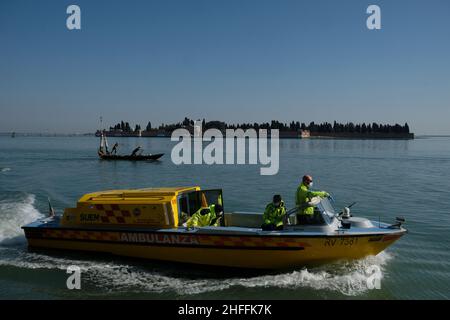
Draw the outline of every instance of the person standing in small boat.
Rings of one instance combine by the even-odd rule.
[[[330,197],[329,193],[324,191],[312,191],[311,188],[313,185],[313,179],[311,175],[306,175],[302,177],[302,182],[298,188],[296,194],[296,205],[298,209],[297,219],[299,224],[314,224],[318,222],[314,214],[314,205],[311,205],[310,202],[313,197]]]
[[[131,154],[132,157],[136,156],[137,154],[142,148],[143,147],[139,146],[133,150]]]
[[[113,147],[110,154],[116,154],[117,152],[118,143],[116,142]]]
[[[263,215],[264,224],[262,226],[262,230],[283,230],[283,222],[286,212],[285,206],[283,201],[280,195],[274,195],[272,202],[267,205],[265,211]]]

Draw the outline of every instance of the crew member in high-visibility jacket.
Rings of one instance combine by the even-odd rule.
[[[298,188],[296,194],[296,205],[298,208],[298,215],[297,213],[298,222],[303,223],[315,223],[314,216],[314,206],[310,205],[309,203],[313,197],[330,197],[329,193],[322,191],[312,191],[311,188],[313,184],[313,180],[310,175],[306,175],[302,177],[302,182]]]
[[[223,215],[223,209],[221,205],[217,204],[213,204],[208,207],[203,207],[198,210],[187,220],[186,225],[189,228],[193,227],[216,226],[220,226],[220,221]]]
[[[284,203],[280,195],[274,195],[273,201],[266,206],[263,216],[264,224],[263,222],[262,229],[265,230],[282,230],[283,228],[286,211]]]

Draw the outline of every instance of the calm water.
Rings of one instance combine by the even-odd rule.
[[[292,298],[296,299],[313,298],[373,299],[450,298],[450,137],[432,137],[406,141],[284,140],[280,141],[280,170],[277,176],[259,176],[259,166],[175,166],[170,160],[171,140],[163,138],[118,138],[121,150],[129,152],[137,143],[152,152],[166,152],[163,161],[156,163],[100,162],[95,155],[99,139],[92,137],[0,137],[0,298],[188,298],[198,299],[213,298]],[[293,204],[294,194],[299,178],[305,173],[311,173],[315,178],[315,188],[329,191],[334,197],[339,208],[353,201],[357,201],[353,214],[391,222],[397,215],[405,216],[410,233],[380,255],[355,262],[333,264],[313,269],[300,268],[288,272],[268,273],[242,273],[133,260],[110,256],[54,252],[28,252],[20,226],[46,213],[48,196],[52,199],[55,209],[60,212],[66,207],[72,206],[83,193],[105,189],[189,185],[224,188],[225,210],[262,210],[275,192],[283,195],[289,208]],[[66,289],[66,269],[70,264],[82,267],[82,291],[70,291]],[[366,284],[366,267],[373,264],[379,265],[383,273],[380,290],[368,290]]]

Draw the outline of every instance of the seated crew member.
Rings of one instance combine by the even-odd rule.
[[[315,224],[319,222],[314,215],[314,206],[309,204],[313,197],[329,197],[329,193],[322,191],[312,191],[311,188],[313,184],[313,180],[310,175],[306,175],[302,177],[302,182],[298,188],[296,194],[296,206],[298,207],[297,220],[299,224]]]
[[[220,221],[223,215],[223,209],[221,205],[217,204],[213,204],[208,207],[202,207],[196,212],[187,220],[186,225],[188,228],[193,227],[216,226],[220,226]]]
[[[263,222],[262,229],[265,230],[283,230],[283,220],[285,216],[286,212],[285,206],[283,201],[280,195],[274,195],[272,202],[267,205],[263,216],[264,224]]]

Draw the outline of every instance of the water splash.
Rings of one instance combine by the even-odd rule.
[[[12,198],[0,199],[0,244],[4,245],[13,243],[21,239],[22,243],[25,240],[21,226],[31,222],[42,216],[40,212],[34,207],[35,199],[35,195],[31,194],[19,194]]]
[[[336,292],[348,296],[355,296],[368,292],[367,280],[370,275],[366,273],[366,268],[371,265],[376,265],[383,269],[387,261],[391,259],[391,255],[386,252],[357,261],[342,263],[337,263],[319,268],[305,269],[282,273],[249,277],[215,278],[204,278],[200,274],[196,277],[179,276],[172,272],[163,271],[164,268],[148,268],[137,264],[119,263],[112,261],[105,262],[54,257],[43,254],[23,252],[13,248],[3,248],[9,250],[9,254],[1,254],[4,258],[0,260],[0,265],[31,269],[66,270],[68,266],[73,265],[80,267],[84,280],[104,291],[115,293],[174,293],[178,295],[194,295],[211,292],[216,292],[239,287],[246,288],[272,288],[325,290],[331,292]]]
[[[2,169],[1,167],[0,172],[3,172],[1,173],[9,171],[11,170],[11,168],[5,167],[3,168]]]
[[[382,253],[356,262],[338,263],[315,269],[305,269],[272,275],[265,275],[246,278],[208,279],[190,279],[170,276],[159,273],[150,273],[144,270],[127,266],[121,266],[116,268],[98,269],[94,271],[100,272],[99,282],[111,285],[115,290],[132,291],[164,292],[173,291],[180,295],[192,295],[229,289],[234,287],[255,288],[279,288],[296,289],[305,288],[338,292],[344,295],[351,296],[362,294],[368,291],[367,280],[370,274],[366,273],[367,266],[376,265],[381,269],[391,257],[388,253]]]

